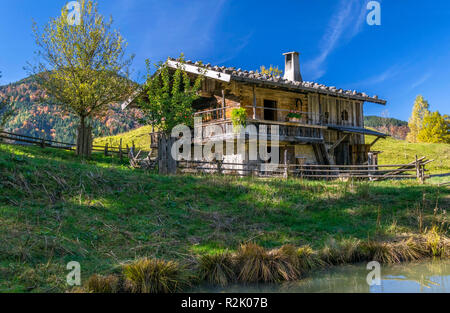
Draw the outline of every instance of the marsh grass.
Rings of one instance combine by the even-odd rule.
[[[186,273],[186,269],[180,266],[178,262],[144,258],[122,266],[124,276],[131,286],[132,292],[137,293],[173,293],[181,291],[186,287],[190,285],[189,275]]]
[[[222,286],[226,286],[232,282],[236,281],[235,264],[234,258],[232,254],[228,252],[223,252],[219,253],[213,254],[208,254],[204,255],[199,258],[199,266],[198,273],[200,280],[203,280],[209,283]]]
[[[360,241],[352,238],[348,239],[337,240],[331,237],[325,244],[323,248],[320,250],[319,254],[322,261],[330,265],[336,265],[348,263],[353,263],[361,260],[360,250],[359,252]]]
[[[87,292],[94,293],[116,293],[120,292],[122,288],[120,279],[117,275],[100,276],[102,275],[93,274],[88,280],[86,288]]]
[[[236,254],[236,262],[238,270],[238,280],[245,283],[254,283],[259,282],[272,283],[292,280],[296,280],[300,277],[300,273],[296,267],[290,261],[291,255],[282,250],[268,251],[259,245],[252,243],[248,243],[240,246]]]
[[[312,249],[308,244],[297,249],[297,255],[299,264],[299,268],[301,268],[304,272],[308,272],[325,266],[325,262],[321,259],[319,253],[318,253]]]

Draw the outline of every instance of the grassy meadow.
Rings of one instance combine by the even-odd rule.
[[[429,174],[435,174],[450,173],[450,144],[436,143],[410,143],[404,140],[399,140],[388,136],[386,139],[381,139],[377,141],[371,150],[376,151],[383,151],[379,156],[379,164],[406,164],[414,161],[416,155],[419,157],[425,156],[429,159],[435,160],[427,165],[425,169],[429,169]],[[373,136],[366,136],[366,143],[371,143],[376,138]]]
[[[137,150],[150,151],[150,145],[151,141],[150,134],[152,131],[152,126],[144,126],[139,128],[120,134],[114,136],[100,137],[94,139],[94,145],[104,146],[107,144],[114,147],[118,147],[120,143],[120,139],[122,139],[122,145],[125,147],[127,144],[130,148],[134,143]]]
[[[67,292],[66,276],[68,272],[65,267],[69,261],[80,261],[83,282],[94,274],[106,275],[117,272],[120,264],[143,257],[178,261],[182,263],[192,263],[196,256],[227,251],[236,251],[241,243],[255,243],[267,249],[273,249],[289,243],[296,246],[309,245],[316,250],[322,247],[331,239],[360,240],[374,239],[395,240],[429,229],[432,224],[439,226],[442,233],[448,236],[448,210],[450,202],[449,188],[429,184],[421,185],[414,181],[386,181],[382,182],[336,181],[330,182],[289,179],[257,179],[213,176],[161,176],[133,169],[115,158],[94,154],[92,160],[82,161],[71,152],[0,144],[0,277],[0,292]]]

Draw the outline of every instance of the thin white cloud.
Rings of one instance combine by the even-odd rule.
[[[358,82],[352,84],[348,84],[353,88],[370,86],[382,83],[386,81],[390,80],[394,78],[398,75],[404,71],[405,65],[393,65],[381,73]]]
[[[361,32],[365,19],[367,1],[349,0],[341,0],[335,13],[331,17],[327,28],[321,40],[319,50],[320,52],[316,58],[306,63],[305,66],[306,71],[309,72],[312,79],[317,79],[324,75],[326,71],[326,61],[328,57],[338,46],[344,42],[348,42],[360,32]]]
[[[410,88],[411,90],[414,89],[419,86],[426,82],[430,77],[431,79],[432,74],[431,72],[427,72],[418,79],[418,80],[411,84]]]

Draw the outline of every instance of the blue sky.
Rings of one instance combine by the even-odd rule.
[[[442,113],[450,114],[450,1],[387,0],[381,1],[381,26],[369,26],[366,22],[366,0],[303,0],[281,1],[225,0],[164,0],[99,0],[101,14],[113,16],[115,25],[129,42],[129,52],[137,55],[133,65],[135,79],[144,73],[146,57],[156,62],[184,52],[188,59],[251,70],[258,69],[260,65],[277,65],[284,68],[283,52],[295,50],[300,52],[301,69],[304,80],[315,81],[340,88],[364,91],[371,95],[376,94],[389,101],[386,107],[369,103],[365,105],[365,114],[384,114],[406,120],[409,116],[415,97],[420,93],[429,101],[432,110],[438,110]],[[32,61],[35,47],[31,31],[32,18],[41,26],[57,14],[68,1],[62,0],[0,0],[0,66],[3,76],[0,80],[1,86],[28,76],[23,69],[27,61]]]

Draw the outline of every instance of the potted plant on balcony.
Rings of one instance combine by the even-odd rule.
[[[247,113],[245,109],[246,108],[234,108],[231,113],[231,118],[233,125],[233,130],[238,133],[243,126],[245,129],[247,122]]]
[[[287,121],[292,122],[300,122],[302,115],[299,111],[291,110],[287,115]]]

